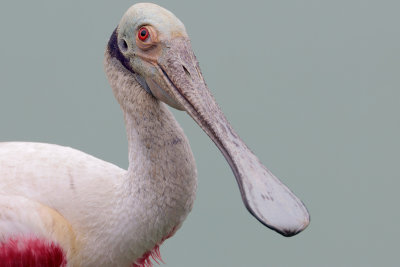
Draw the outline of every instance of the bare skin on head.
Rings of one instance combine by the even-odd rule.
[[[268,170],[247,147],[232,128],[216,103],[205,83],[184,26],[171,12],[153,4],[137,4],[127,11],[116,30],[117,39],[120,56],[119,60],[140,80],[145,80],[144,87],[148,88],[154,97],[174,107],[187,112],[209,136],[222,152],[230,165],[237,180],[244,204],[247,208],[260,222],[286,236],[291,236],[303,230],[309,223],[309,215],[305,207],[299,199]]]

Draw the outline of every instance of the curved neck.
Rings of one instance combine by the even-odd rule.
[[[106,53],[105,60],[105,70],[114,94],[120,105],[123,110],[128,141],[129,157],[129,163],[128,174],[130,182],[136,184],[141,179],[149,180],[150,176],[152,180],[162,179],[159,182],[166,183],[166,178],[174,179],[178,179],[188,173],[180,173],[183,168],[186,172],[187,166],[195,170],[194,159],[187,139],[183,131],[166,105],[155,98],[146,92],[127,69],[116,59]],[[171,171],[178,172],[173,175],[162,178],[163,174]],[[182,165],[172,164],[178,160],[183,160]]]
[[[142,252],[138,249],[135,253],[143,253],[151,249],[175,228],[179,227],[190,211],[194,201],[197,184],[196,179],[197,175],[194,158],[190,149],[189,143],[182,130],[167,107],[145,91],[136,81],[132,74],[116,59],[112,57],[106,51],[105,62],[105,70],[115,96],[123,109],[129,147],[129,166],[126,177],[121,186],[120,198],[122,199],[120,206],[128,215],[119,227],[123,227],[125,232],[129,232],[124,245],[131,247],[137,245],[143,247]],[[149,240],[145,245],[142,240]]]
[[[153,99],[146,99],[147,98],[153,98],[145,92],[136,99],[141,100],[145,99],[152,104],[143,104],[147,101],[139,101],[144,105],[136,105],[124,112],[124,117],[128,140],[129,160],[128,177],[133,187],[142,186],[140,187],[153,185],[158,188],[166,186],[170,183],[183,178],[184,174],[180,170],[189,166],[194,168],[194,160],[186,137],[181,128],[165,105]],[[182,159],[188,160],[182,165],[173,164]]]

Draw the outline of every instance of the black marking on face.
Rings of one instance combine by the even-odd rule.
[[[108,45],[108,49],[110,56],[115,58],[118,59],[125,68],[133,73],[135,73],[131,67],[129,63],[129,59],[126,58],[121,52],[118,45],[118,33],[117,29],[119,28],[116,28],[113,32],[109,40]]]
[[[134,71],[130,65],[128,59],[122,54],[118,45],[118,34],[117,27],[113,32],[110,38],[107,46],[108,52],[110,56],[115,58],[128,70],[132,73],[138,83],[144,88],[146,92],[152,95],[151,91],[148,86],[144,78],[138,74],[134,72]],[[125,40],[123,40],[123,42],[124,48],[128,49],[128,47]]]

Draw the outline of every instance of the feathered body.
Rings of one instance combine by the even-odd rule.
[[[55,145],[35,143],[0,143],[0,206],[13,205],[8,209],[0,209],[0,218],[12,217],[6,221],[0,220],[0,232],[4,235],[1,240],[6,240],[10,237],[24,233],[60,243],[66,252],[67,259],[75,259],[77,266],[101,266],[128,266],[152,249],[173,231],[177,230],[191,209],[194,199],[196,187],[196,171],[193,158],[187,139],[163,103],[157,103],[146,117],[139,111],[136,116],[125,115],[129,140],[129,158],[135,163],[130,165],[128,171],[74,149]],[[141,130],[153,129],[154,136],[144,138],[138,132],[137,124],[142,125]],[[160,138],[157,131],[168,131],[168,139]],[[149,114],[170,119],[168,123]],[[54,233],[54,226],[62,227],[58,233]],[[49,218],[43,219],[43,214],[52,214]],[[42,229],[36,229],[40,225]]]
[[[60,220],[69,227],[69,232],[61,231],[61,236],[53,239],[46,234],[52,229],[43,226],[44,230],[26,229],[27,234],[61,242],[63,239],[67,245],[62,245],[69,259],[76,259],[77,264],[83,262],[85,266],[128,266],[148,252],[179,228],[191,209],[194,201],[197,184],[195,161],[187,139],[182,130],[165,104],[154,99],[140,87],[130,74],[118,64],[106,64],[106,72],[113,88],[117,98],[124,101],[119,95],[123,93],[119,89],[129,90],[135,102],[121,103],[124,111],[129,147],[129,169],[125,170],[75,149],[50,144],[17,142],[0,143],[0,193],[6,202],[20,200],[21,204],[13,208],[12,216],[21,220],[20,224],[24,226],[29,225],[46,224],[39,215],[36,223],[30,218],[25,218],[32,202],[38,203],[37,212],[44,209],[58,215],[50,219],[59,226]],[[20,232],[20,228],[13,230],[17,221],[13,219],[5,223],[0,221],[0,233],[9,233],[3,239],[4,241]],[[0,219],[4,216],[4,209],[0,209]],[[115,60],[106,55],[105,60]]]

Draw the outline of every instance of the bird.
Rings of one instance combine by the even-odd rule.
[[[152,266],[153,262],[162,262],[158,247],[179,229],[193,207],[197,186],[197,173],[195,161],[187,138],[167,106],[186,112],[204,131],[220,150],[230,166],[236,179],[244,205],[252,215],[264,225],[285,236],[292,236],[305,229],[311,220],[304,204],[260,162],[235,132],[220,109],[205,82],[184,25],[173,13],[155,4],[149,3],[138,3],[128,9],[111,35],[104,52],[104,69],[113,93],[123,112],[127,135],[129,166],[127,170],[72,148],[53,144],[26,142],[0,142],[0,266],[126,266],[141,267]]]

